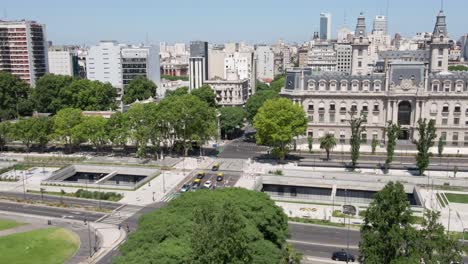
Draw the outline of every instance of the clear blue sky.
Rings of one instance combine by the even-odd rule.
[[[310,39],[314,31],[318,31],[319,17],[320,12],[332,12],[332,25],[334,37],[338,28],[343,25],[345,12],[348,26],[354,28],[356,18],[362,10],[366,14],[369,28],[374,15],[385,14],[387,0],[80,0],[76,1],[58,0],[1,0],[0,17],[10,19],[29,19],[36,20],[47,25],[48,39],[57,44],[92,44],[104,39],[110,39],[132,43],[144,42],[147,34],[151,42],[156,43],[160,41],[173,42],[186,42],[196,39],[219,43],[227,41],[239,41],[271,43],[280,37],[289,42],[301,42]],[[399,32],[406,36],[423,31],[432,31],[436,15],[440,7],[440,0],[390,0],[389,29],[392,34]],[[444,9],[448,17],[449,32],[455,39],[468,32],[468,0],[446,0]]]

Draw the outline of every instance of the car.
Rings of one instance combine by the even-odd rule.
[[[212,182],[211,181],[207,181],[204,183],[204,187],[209,188],[207,189],[211,188],[212,184]]]
[[[192,191],[195,191],[200,186],[201,182],[201,180],[199,179],[195,179],[192,184]]]
[[[217,176],[216,180],[219,182],[219,181],[223,181],[224,175],[223,177],[223,173],[218,173]]]
[[[191,187],[190,184],[184,184],[181,189],[180,192],[183,193],[189,191]]]
[[[349,215],[356,215],[356,213],[357,211],[355,206],[351,205],[343,205],[343,213]]]
[[[198,171],[196,178],[199,179],[200,179],[204,178],[205,174],[205,172],[200,171],[199,173]]]
[[[219,170],[219,163],[215,163],[212,167],[212,171],[216,171]]]
[[[355,261],[355,257],[351,254],[342,250],[343,251],[339,251],[333,252],[332,259],[332,260],[339,261],[349,261],[353,262]]]

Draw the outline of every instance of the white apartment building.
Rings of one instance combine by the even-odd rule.
[[[79,69],[75,69],[77,66],[77,57],[72,50],[62,47],[50,47],[48,53],[49,73],[57,75],[75,76],[75,72]]]
[[[41,77],[48,72],[48,45],[46,37],[46,30],[45,25],[32,21],[21,20],[23,21],[0,21],[0,71],[8,72],[18,77],[34,87],[36,81]]]
[[[226,52],[222,49],[209,49],[208,52],[209,56],[208,57],[208,66],[209,64],[208,71],[208,79],[212,79],[219,78],[224,79],[225,77],[225,64]]]
[[[158,85],[160,84],[159,52],[157,47],[153,46],[131,46],[117,43],[116,41],[101,41],[98,45],[90,47],[86,61],[87,67],[87,79],[111,83],[117,90],[120,98],[122,94],[122,89],[133,79],[139,76],[144,76]]]
[[[274,54],[272,50],[269,46],[265,46],[264,45],[260,46],[257,46],[255,52],[255,57],[257,61],[257,79],[258,79],[264,82],[271,82],[274,78]]]

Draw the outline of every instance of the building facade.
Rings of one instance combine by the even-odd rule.
[[[189,89],[191,90],[199,88],[203,85],[204,81],[208,79],[208,74],[209,70],[208,65],[209,58],[208,53],[208,42],[202,41],[192,41],[190,44],[189,72],[189,83],[190,81]]]
[[[351,73],[352,51],[352,46],[348,44],[336,44],[335,47],[337,59],[336,71],[344,73],[349,74]]]
[[[121,62],[121,50],[124,45],[122,45],[115,41],[102,41],[97,45],[93,46],[89,48],[88,53],[86,60],[87,76],[88,80],[94,80],[112,84],[112,86],[118,89],[120,94],[123,87],[122,73]]]
[[[79,74],[78,56],[74,51],[65,47],[50,47],[48,51],[48,55],[49,73],[59,75],[74,76],[78,76]]]
[[[246,102],[249,96],[249,79],[235,80],[228,80],[216,79],[214,80],[208,80],[204,83],[211,86],[216,95],[216,104],[223,106],[243,106]]]
[[[337,53],[332,45],[327,42],[322,43],[318,43],[314,45],[311,49],[308,54],[308,60],[307,65],[315,71],[337,71]]]
[[[263,46],[257,46],[255,52],[255,57],[257,61],[257,78],[262,81],[265,82],[271,82],[274,78],[274,54],[272,50],[269,46],[265,46],[261,45]]]
[[[320,39],[323,40],[327,40],[331,39],[331,14],[329,13],[321,13],[320,16]]]
[[[46,37],[45,25],[32,21],[24,21],[0,21],[0,71],[8,72],[18,77],[33,86],[37,80],[48,72],[48,45]]]
[[[380,15],[379,15],[374,18],[373,27],[373,33],[377,31],[383,32],[382,33],[383,35],[387,35],[388,33],[388,25],[386,16]]]
[[[409,140],[418,138],[417,123],[419,119],[433,119],[436,123],[437,135],[446,139],[449,144],[455,146],[468,146],[468,72],[449,72],[442,69],[449,59],[444,55],[449,50],[444,41],[448,39],[446,27],[441,21],[445,21],[445,15],[441,12],[438,16],[436,26],[437,34],[430,45],[429,52],[436,50],[436,59],[426,56],[424,61],[405,61],[398,59],[387,59],[382,73],[370,72],[363,74],[347,74],[335,72],[319,72],[313,71],[309,68],[299,68],[289,71],[286,77],[285,86],[281,94],[285,97],[290,98],[294,103],[302,105],[309,118],[308,135],[318,139],[328,133],[333,134],[342,143],[348,143],[351,136],[349,121],[352,115],[366,115],[366,130],[362,136],[364,141],[369,142],[373,138],[385,141],[385,127],[389,121],[401,124],[403,131],[399,139]],[[357,61],[362,60],[362,56],[354,51],[353,56],[353,65],[357,65]],[[359,40],[362,35],[364,43],[365,36],[358,26],[357,35]],[[443,26],[442,30],[438,27]]]

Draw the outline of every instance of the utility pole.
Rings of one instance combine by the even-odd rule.
[[[448,223],[447,232],[449,235],[450,231],[450,222],[451,218],[450,220],[451,216],[451,209],[449,204],[449,212]]]
[[[25,181],[25,174],[23,170],[22,175],[23,191],[24,200],[26,201],[26,196]]]
[[[90,224],[86,219],[85,217],[85,224],[89,225],[88,226],[88,239],[89,251],[89,255],[91,259],[92,256],[92,246],[91,239]]]

